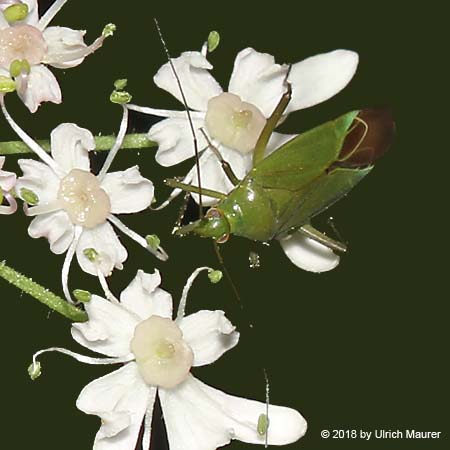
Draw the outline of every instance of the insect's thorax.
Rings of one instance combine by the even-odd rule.
[[[246,178],[243,182],[236,187],[218,206],[230,223],[230,228],[231,234],[248,238],[253,240],[264,241],[268,241],[272,239],[277,228],[276,219],[277,215],[272,202],[265,192],[263,188],[250,178]]]

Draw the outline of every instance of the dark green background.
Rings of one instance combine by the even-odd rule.
[[[264,384],[260,368],[262,360],[271,377],[271,401],[298,409],[309,421],[307,436],[286,448],[311,450],[338,449],[435,449],[448,446],[448,375],[443,368],[448,357],[448,303],[447,286],[448,248],[446,232],[448,141],[439,120],[447,115],[445,99],[447,84],[440,80],[444,57],[441,12],[430,1],[415,9],[406,2],[277,2],[265,7],[259,2],[185,4],[181,9],[174,3],[99,1],[70,1],[53,23],[88,30],[87,41],[91,41],[107,22],[116,22],[118,33],[80,67],[63,72],[55,70],[64,94],[64,105],[45,105],[32,117],[11,94],[7,101],[14,116],[35,138],[45,138],[60,122],[74,122],[95,132],[117,132],[121,109],[107,102],[113,80],[127,76],[135,103],[165,108],[179,107],[170,95],[156,89],[151,77],[166,60],[151,19],[158,16],[172,55],[199,48],[210,29],[221,31],[222,45],[210,58],[217,77],[225,87],[237,52],[248,45],[276,56],[278,62],[295,62],[314,54],[338,48],[352,49],[360,53],[360,65],[354,80],[342,93],[320,106],[293,114],[283,127],[286,132],[299,132],[354,108],[369,106],[391,106],[397,122],[398,136],[391,152],[378,163],[376,169],[350,195],[324,214],[318,221],[328,232],[327,220],[331,215],[351,249],[334,272],[318,275],[302,272],[289,262],[276,243],[267,248],[235,237],[222,250],[256,330],[252,336],[225,280],[218,286],[210,285],[203,275],[191,291],[189,310],[224,309],[242,331],[241,343],[215,364],[193,371],[201,380],[233,394],[264,400]],[[55,345],[83,351],[70,337],[68,321],[0,281],[2,312],[2,447],[80,450],[91,448],[99,419],[86,416],[75,408],[76,396],[85,384],[112,369],[86,366],[56,353],[42,357],[43,376],[33,384],[25,371],[35,350]],[[178,212],[177,204],[161,212],[149,212],[123,219],[142,234],[158,233],[172,259],[162,264],[123,236],[130,255],[123,272],[116,272],[111,280],[112,291],[119,293],[132,279],[138,267],[150,272],[156,267],[162,271],[163,285],[178,301],[185,280],[195,267],[206,264],[217,266],[210,242],[194,238],[174,239],[169,234]],[[46,240],[31,240],[25,231],[30,220],[20,215],[0,218],[2,259],[60,294],[60,274],[63,258],[51,254]],[[409,429],[444,432],[441,440],[373,440],[369,442],[320,438],[321,429]],[[169,169],[160,168],[153,159],[154,149],[119,154],[114,170],[138,163],[143,173],[155,182],[157,198],[164,199],[168,191],[161,184],[163,177],[185,173],[190,164]],[[74,263],[70,286],[100,292],[95,279],[79,271]],[[258,251],[263,262],[259,271],[248,268],[249,250]],[[1,120],[1,140],[14,139],[5,121]],[[233,442],[231,449],[250,448],[243,443]],[[14,167],[15,158],[7,158],[7,168]],[[141,127],[147,122],[137,119],[135,125]]]

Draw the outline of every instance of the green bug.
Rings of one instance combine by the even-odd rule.
[[[174,234],[181,235],[192,233],[224,244],[232,234],[257,241],[267,242],[299,230],[309,237],[336,251],[345,252],[346,246],[315,230],[310,224],[311,219],[344,196],[363,178],[372,170],[374,161],[385,152],[393,140],[395,127],[391,114],[386,110],[366,109],[350,112],[293,138],[264,159],[264,151],[271,133],[280,119],[290,99],[289,89],[267,122],[253,153],[253,167],[243,180],[238,180],[227,163],[216,153],[235,188],[227,194],[204,189],[203,194],[217,198],[219,202],[207,211],[205,216],[194,222],[178,228]],[[181,183],[175,180],[166,180],[167,185],[198,193],[199,188]]]

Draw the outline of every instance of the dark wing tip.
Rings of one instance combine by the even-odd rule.
[[[396,128],[392,113],[389,109],[381,108],[368,108],[360,111],[349,129],[350,130],[346,137],[340,154],[338,167],[362,167],[371,165],[382,156],[389,148],[394,140]]]

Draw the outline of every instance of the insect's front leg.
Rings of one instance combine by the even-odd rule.
[[[284,82],[287,88],[286,91],[281,98],[278,104],[267,121],[257,141],[253,154],[253,167],[264,158],[265,151],[270,138],[274,130],[278,124],[290,101],[292,97],[292,87],[288,80],[291,68],[291,66],[289,66]]]
[[[225,174],[233,185],[233,186],[237,186],[240,182],[239,178],[235,174],[230,164],[225,160],[223,158],[221,154],[217,148],[213,145],[204,129],[202,127],[200,130],[204,136],[208,144],[208,148],[212,151],[219,161]]]

